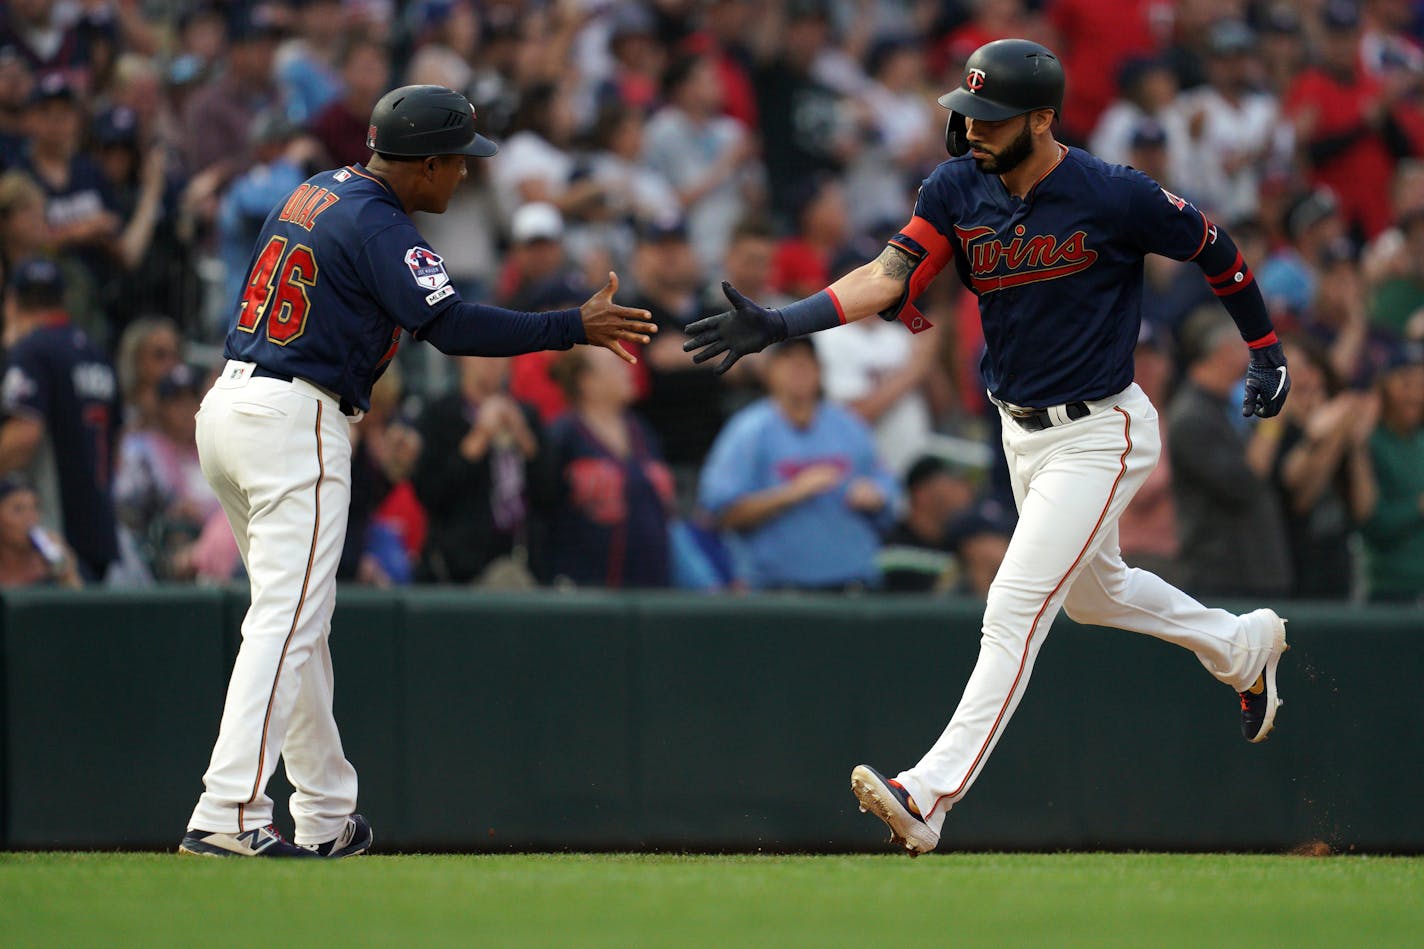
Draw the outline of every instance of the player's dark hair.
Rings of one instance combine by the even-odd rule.
[[[393,155],[381,152],[374,153],[383,161],[394,164],[397,163],[419,163],[424,161],[428,156],[407,156]]]
[[[670,100],[674,98],[682,87],[705,58],[703,54],[684,54],[675,59],[668,67],[662,76],[661,91],[664,100]]]
[[[770,219],[763,215],[755,214],[743,218],[736,225],[730,236],[729,244],[734,244],[743,239],[753,239],[771,241],[775,241],[778,235]]]
[[[354,30],[344,34],[341,38],[335,53],[334,62],[337,69],[344,69],[355,55],[363,49],[368,47],[376,50],[384,57],[388,57],[388,52],[386,46],[364,30]]]
[[[556,355],[548,370],[549,376],[571,404],[577,402],[579,393],[578,386],[579,378],[587,367],[588,361],[585,351],[579,346]]]

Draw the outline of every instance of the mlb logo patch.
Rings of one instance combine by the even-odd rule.
[[[352,177],[351,173],[344,169],[337,172],[333,177],[338,182],[344,182],[348,180]]]
[[[376,137],[377,129],[375,124],[368,125],[367,143],[367,147],[373,150],[376,148]]]
[[[418,285],[428,290],[437,290],[449,283],[449,277],[443,265],[443,258],[427,248],[417,246],[408,250],[403,258]]]

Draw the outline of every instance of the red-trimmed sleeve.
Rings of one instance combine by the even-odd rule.
[[[932,327],[914,305],[915,299],[923,292],[952,257],[952,247],[947,238],[926,218],[916,213],[908,224],[887,242],[911,258],[913,268],[904,293],[895,305],[879,313],[880,317],[888,321],[900,320],[913,332],[917,333]]]

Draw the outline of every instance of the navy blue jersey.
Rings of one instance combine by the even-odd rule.
[[[918,260],[906,299],[911,302],[951,259],[963,283],[978,296],[986,347],[980,372],[994,397],[1019,406],[1042,407],[1108,397],[1133,382],[1133,351],[1138,338],[1145,254],[1155,253],[1179,260],[1193,260],[1216,234],[1213,225],[1194,207],[1133,168],[1108,164],[1081,150],[1062,147],[1060,159],[1020,200],[1009,193],[998,176],[981,172],[969,155],[944,162],[922,184],[912,220],[891,242]]]
[[[44,425],[45,437],[28,470],[47,519],[57,518],[56,526],[97,579],[118,554],[110,485],[115,462],[115,446],[120,417],[115,374],[107,359],[87,338],[83,332],[62,320],[47,323],[18,342],[10,351],[3,383],[3,406],[8,415],[29,415]]]
[[[302,378],[333,392],[360,410],[368,408],[371,386],[396,353],[402,329],[415,334],[459,300],[441,259],[420,235],[389,186],[357,165],[320,173],[304,183],[268,214],[257,241],[225,349],[225,357],[255,363],[271,371]]]

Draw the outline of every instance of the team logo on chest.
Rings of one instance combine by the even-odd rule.
[[[1027,236],[1022,224],[1014,229],[1014,237],[1006,241],[996,237],[996,230],[990,226],[962,227],[956,225],[954,229],[965,258],[969,263],[972,288],[981,296],[995,291],[1043,281],[1053,280],[1083,271],[1093,264],[1098,256],[1097,252],[1086,247],[1087,232],[1079,229],[1061,241],[1053,234]]]
[[[449,277],[443,265],[443,258],[427,248],[416,246],[406,252],[404,260],[418,285],[429,290],[437,290],[449,283]]]

